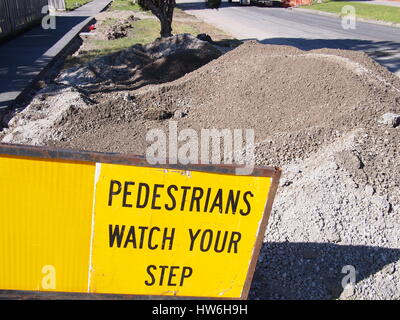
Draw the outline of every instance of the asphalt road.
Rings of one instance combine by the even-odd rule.
[[[206,9],[203,1],[195,2],[188,0],[177,0],[178,6],[187,12],[225,31],[238,39],[257,39],[265,44],[291,45],[304,50],[310,50],[320,48],[331,48],[357,50],[364,51],[381,64],[400,76],[400,28],[357,21],[354,29],[344,29],[340,18],[315,14],[294,9],[275,8],[248,6],[239,6],[238,2],[230,3],[224,2],[219,10]]]

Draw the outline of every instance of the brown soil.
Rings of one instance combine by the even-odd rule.
[[[344,133],[358,127],[376,127],[378,118],[387,111],[400,112],[400,106],[399,80],[374,63],[365,54],[331,50],[317,50],[306,53],[290,47],[266,46],[251,41],[177,81],[162,86],[148,87],[131,93],[135,95],[134,102],[124,101],[122,93],[114,92],[105,96],[93,97],[98,103],[90,109],[82,110],[68,121],[62,130],[66,140],[63,145],[78,148],[108,151],[143,153],[145,147],[143,126],[150,128],[167,126],[165,121],[146,121],[146,114],[156,109],[174,113],[177,109],[186,108],[189,116],[178,120],[180,128],[252,128],[256,130],[257,141],[267,145],[271,151],[263,163],[280,164],[306,156],[323,144],[334,140]],[[78,119],[90,119],[90,129],[86,122]],[[106,140],[94,138],[104,136]],[[133,134],[139,141],[132,139]]]

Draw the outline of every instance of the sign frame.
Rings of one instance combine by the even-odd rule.
[[[277,191],[282,170],[278,167],[259,166],[255,166],[252,174],[247,174],[244,176],[268,177],[272,179],[266,203],[253,251],[242,293],[241,298],[228,298],[177,296],[143,295],[127,294],[78,293],[46,291],[10,290],[2,290],[0,287],[0,297],[11,299],[101,299],[146,300],[150,299],[161,300],[195,299],[202,300],[206,299],[235,300],[247,300],[259,256],[275,196]],[[139,167],[160,168],[223,174],[231,175],[235,175],[235,170],[241,166],[230,164],[211,165],[205,164],[169,164],[168,158],[166,164],[149,164],[144,156],[131,154],[108,153],[89,151],[85,151],[48,147],[0,143],[0,155],[46,159],[58,161],[71,161],[97,163],[104,163],[135,166]]]

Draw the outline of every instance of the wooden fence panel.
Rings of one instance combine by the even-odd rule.
[[[0,39],[1,39],[8,35],[18,31],[35,22],[41,19],[45,15],[42,12],[42,8],[48,4],[48,0],[0,0]]]

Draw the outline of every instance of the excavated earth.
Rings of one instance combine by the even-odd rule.
[[[281,165],[283,174],[269,223],[254,279],[250,297],[254,299],[400,299],[400,157],[399,153],[400,127],[381,120],[386,113],[400,114],[400,80],[363,53],[328,49],[302,51],[292,47],[267,45],[249,41],[222,56],[209,44],[186,35],[173,37],[163,43],[157,42],[147,47],[137,46],[120,53],[62,72],[54,83],[42,89],[27,108],[10,116],[9,128],[4,131],[2,141],[88,150],[144,154],[149,144],[145,139],[147,130],[157,128],[168,130],[169,120],[176,121],[180,129],[191,128],[198,131],[203,128],[255,129],[257,165]],[[342,281],[351,265],[355,268],[356,284],[343,290]]]

